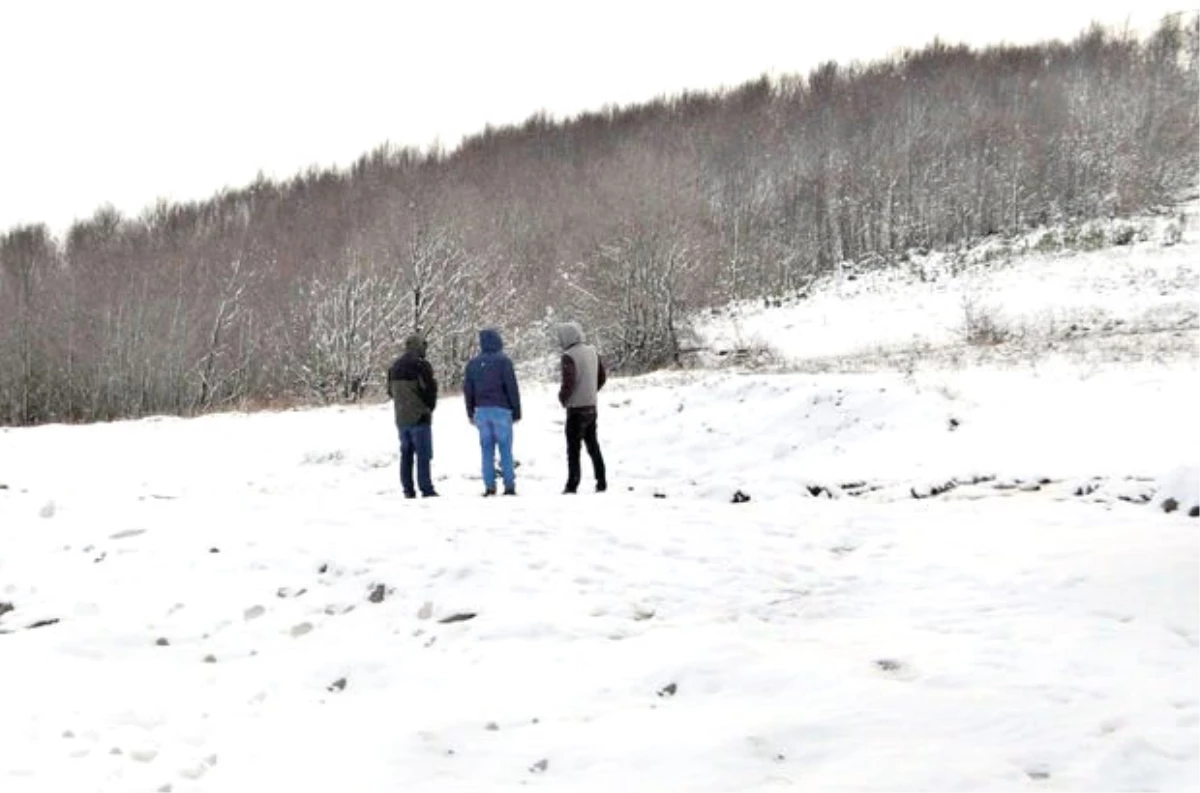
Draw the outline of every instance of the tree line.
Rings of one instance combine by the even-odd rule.
[[[728,90],[685,93],[625,107],[612,106],[560,121],[539,114],[518,125],[484,129],[450,152],[383,145],[345,169],[312,169],[281,182],[263,178],[196,203],[159,202],[134,219],[104,207],[55,238],[44,225],[16,227],[0,238],[0,424],[84,421],[262,405],[356,400],[380,392],[385,367],[410,331],[426,333],[434,366],[453,385],[483,325],[500,326],[517,358],[548,352],[546,323],[560,317],[584,321],[617,371],[642,371],[678,362],[693,311],[730,300],[793,294],[841,262],[888,267],[915,251],[961,245],[991,235],[1014,235],[1037,225],[1127,215],[1169,205],[1198,183],[1200,23],[1173,16],[1146,38],[1094,26],[1072,41],[976,49],[939,42],[867,64],[824,63],[805,76],[755,80]]]

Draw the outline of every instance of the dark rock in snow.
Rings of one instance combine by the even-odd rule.
[[[499,725],[493,721],[489,721],[485,726],[486,731],[499,731]]]
[[[60,618],[51,618],[37,621],[27,626],[27,629],[34,629],[54,625],[60,622]]]
[[[329,569],[328,563],[322,563],[318,569],[318,574],[325,574]]]
[[[477,613],[471,612],[458,612],[438,620],[439,623],[443,624],[447,624],[466,621],[473,619],[477,616]]]
[[[890,658],[883,658],[875,661],[875,665],[882,671],[887,672],[899,672],[903,667],[903,663],[898,660]]]
[[[529,769],[531,773],[544,773],[548,768],[548,759],[543,758],[532,765]]]
[[[678,688],[676,683],[670,682],[656,693],[660,697],[665,697],[674,696],[677,692]]]
[[[667,497],[665,493],[658,492],[654,492],[652,496],[656,499],[666,499]]]
[[[220,549],[216,547],[212,547],[208,550],[210,554],[215,554],[220,553]]]
[[[921,499],[935,497],[943,494],[952,490],[957,486],[956,482],[952,480],[941,484],[931,485],[921,489],[915,488],[910,488],[910,493],[914,499]]]
[[[210,653],[203,658],[203,663],[216,663],[217,661],[216,657]]]
[[[749,502],[752,499],[749,495],[738,489],[733,495],[732,499],[732,503],[736,504]]]
[[[381,603],[385,598],[387,593],[385,585],[381,584],[376,584],[368,596],[368,600],[373,603]]]
[[[953,431],[959,427],[961,422],[955,417],[951,417],[948,422],[949,431]]]
[[[162,647],[169,646],[169,641],[165,638],[161,637],[156,640],[155,645]]]
[[[292,627],[289,632],[294,639],[310,633],[313,629],[313,625],[308,622],[302,622]]]
[[[345,677],[341,677],[330,684],[326,689],[331,692],[344,691],[347,684],[347,680]]]
[[[1200,517],[1200,505],[1195,505],[1191,507],[1188,513],[1188,516],[1193,518]]]
[[[0,602],[0,617],[7,613],[15,610],[15,607],[10,603],[4,602]]]
[[[1179,507],[1179,502],[1174,498],[1166,498],[1161,504],[1162,510],[1167,513],[1175,512]]]

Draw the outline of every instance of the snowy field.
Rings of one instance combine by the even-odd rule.
[[[766,790],[1196,790],[1200,785],[1200,521],[1187,516],[1198,502],[1197,242],[1194,222],[1174,246],[1155,238],[1087,255],[1036,255],[963,273],[834,281],[792,306],[727,311],[702,329],[710,342],[770,346],[773,370],[696,369],[614,381],[602,394],[600,431],[610,469],[610,492],[591,494],[588,463],[579,496],[563,496],[562,418],[549,383],[524,382],[525,420],[517,426],[518,497],[481,500],[476,439],[457,396],[446,395],[436,414],[434,475],[441,499],[405,501],[399,494],[390,405],[0,430],[0,791],[334,791],[461,790],[669,791]],[[978,360],[960,343],[964,293],[1023,328],[1021,337]]]

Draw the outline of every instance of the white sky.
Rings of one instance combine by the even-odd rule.
[[[323,3],[214,0],[184,4],[154,0],[3,0],[0,9],[0,232],[20,223],[47,222],[58,232],[106,202],[133,216],[157,199],[190,200],[249,183],[258,171],[283,179],[311,165],[341,167],[386,141],[423,147],[438,139],[448,147],[486,125],[519,122],[542,108],[561,118],[609,103],[626,104],[684,90],[737,84],[762,74],[805,73],[819,61],[881,58],[900,47],[920,47],[934,37],[977,44],[1074,37],[1092,20],[1149,30],[1168,11],[1185,10],[1193,0],[1009,0],[1002,3],[744,0],[728,3],[627,0],[582,3],[565,0],[340,0]]]

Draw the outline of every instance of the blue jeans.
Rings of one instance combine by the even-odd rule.
[[[502,477],[506,488],[515,488],[515,478],[512,451],[513,429],[512,412],[506,408],[494,407],[479,407],[475,409],[474,420],[479,433],[482,457],[482,476],[486,488],[491,489],[495,488],[495,452],[498,445]]]
[[[415,455],[417,466],[417,476],[420,490],[423,495],[429,495],[435,491],[431,480],[430,465],[433,456],[432,437],[432,429],[430,424],[417,424],[401,427],[399,431],[401,444],[400,459],[400,477],[403,490],[406,496],[415,496],[413,480],[413,459]]]

